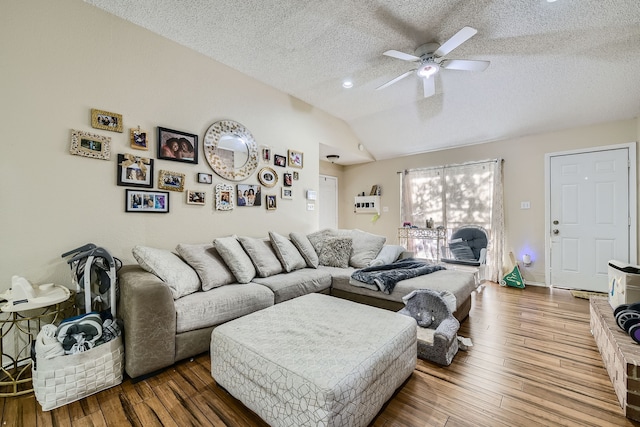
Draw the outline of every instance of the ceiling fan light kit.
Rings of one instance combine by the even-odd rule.
[[[453,36],[441,45],[437,43],[427,43],[420,46],[415,50],[415,55],[409,54],[395,50],[389,50],[383,53],[383,55],[409,62],[413,62],[417,63],[417,67],[404,73],[376,88],[378,90],[385,88],[403,79],[415,71],[417,76],[423,80],[424,92],[424,97],[429,97],[435,94],[435,81],[429,77],[437,75],[441,68],[468,71],[482,71],[490,65],[489,61],[474,60],[444,59],[445,56],[477,33],[476,29],[469,27],[464,27]]]

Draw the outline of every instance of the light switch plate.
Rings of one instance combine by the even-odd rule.
[[[307,205],[307,209],[308,211],[312,211],[315,210],[315,204],[313,203],[308,203]]]

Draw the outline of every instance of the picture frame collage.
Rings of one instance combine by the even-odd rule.
[[[132,187],[125,189],[125,212],[169,213],[170,192],[185,192],[185,204],[204,206],[206,202],[206,191],[186,189],[186,174],[163,169],[156,171],[156,160],[173,161],[198,165],[199,141],[198,135],[161,126],[157,127],[156,159],[143,155],[141,151],[150,151],[152,143],[148,132],[138,125],[129,129],[128,138],[129,146],[135,153],[117,153],[117,186]],[[230,184],[218,184],[213,188],[215,210],[224,211],[233,209],[237,206],[247,207],[262,206],[262,189],[273,189],[281,181],[280,199],[293,200],[292,186],[299,176],[299,170],[282,172],[282,181],[275,167],[303,169],[303,152],[291,149],[287,150],[286,155],[273,153],[271,147],[263,146],[259,162],[266,164],[257,173],[258,184],[236,184],[236,188]],[[72,129],[70,149],[70,154],[101,160],[111,160],[112,138],[108,136]],[[91,128],[124,134],[123,114],[92,108],[90,118]],[[195,177],[196,184],[213,184],[213,177],[212,173],[198,172]],[[265,194],[264,205],[269,210],[277,210],[277,194]]]

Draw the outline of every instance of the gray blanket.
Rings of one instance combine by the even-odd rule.
[[[407,258],[386,265],[368,267],[354,271],[350,279],[370,285],[375,285],[381,291],[386,294],[390,294],[393,290],[399,281],[431,273],[446,269],[442,266],[432,264],[412,258]]]

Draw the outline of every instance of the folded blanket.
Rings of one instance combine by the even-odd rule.
[[[371,285],[375,285],[377,289],[386,294],[390,294],[393,290],[399,281],[431,273],[446,269],[443,266],[430,264],[413,258],[408,258],[384,265],[367,267],[353,272],[351,278],[356,281]],[[363,286],[371,289],[369,286]]]
[[[65,354],[61,343],[56,338],[57,327],[52,324],[47,324],[42,326],[42,327],[36,338],[35,345],[35,351],[37,356],[46,359],[50,359],[54,357],[60,356]]]

